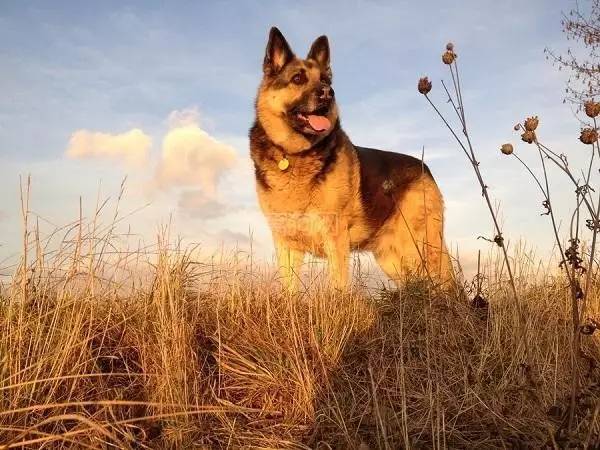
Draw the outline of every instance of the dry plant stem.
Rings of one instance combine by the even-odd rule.
[[[596,214],[591,216],[592,224],[592,240],[590,248],[590,252],[588,268],[580,311],[579,322],[581,323],[584,317],[592,281],[592,276],[594,269],[594,260],[597,241],[597,236],[599,231],[600,205],[600,193],[599,191],[596,208]],[[590,158],[590,163],[588,169],[588,174],[586,182],[589,189],[589,182],[594,158],[595,148],[600,152],[600,144],[597,139],[592,148],[592,154]],[[594,128],[597,129],[597,122],[595,117],[594,120]]]
[[[21,289],[22,301],[25,303],[27,299],[27,284],[28,262],[28,249],[29,245],[28,238],[28,232],[29,202],[31,179],[29,174],[25,187],[25,192],[21,177],[19,177],[20,183],[20,197],[23,226],[23,250],[21,278]]]
[[[451,63],[449,68],[452,78],[459,105],[460,105],[460,117],[463,119],[461,120],[463,127],[463,132],[469,141],[467,133],[466,126],[466,122],[463,105],[462,96],[462,91],[460,85],[460,81],[458,69],[457,65],[457,61],[455,58],[454,64],[456,71],[456,76]],[[450,94],[448,98],[451,98]]]
[[[497,235],[502,239],[502,234],[492,205],[487,192],[487,186],[484,181],[479,168],[479,163],[474,152],[467,129],[464,106],[458,68],[456,58],[453,63],[449,67],[458,104],[457,106],[445,84],[442,79],[442,84],[450,102],[458,116],[462,126],[462,130],[467,142],[469,153],[453,131],[455,137],[465,152],[475,172],[482,190],[482,194],[486,200],[487,205],[494,223]],[[507,270],[517,309],[521,318],[522,323],[524,323],[521,308],[511,267],[504,241],[500,240],[498,245],[502,248]],[[448,128],[451,128],[447,122],[442,117]],[[441,117],[440,112],[434,107],[439,116]],[[433,106],[432,102],[428,99]]]
[[[543,194],[548,205],[548,214],[550,217],[554,235],[557,246],[561,255],[561,258],[564,257],[564,251],[558,230],[558,227],[552,206],[549,187],[549,181],[547,175],[547,171],[542,151],[538,142],[535,142],[538,147],[540,159],[544,176],[545,188],[541,186],[537,178],[520,158],[517,157],[528,170],[536,180],[536,181],[542,190]],[[575,280],[574,275],[569,271],[567,266],[567,274],[570,287],[575,285]]]
[[[565,173],[575,186],[577,190],[582,187],[572,174],[567,165],[561,164],[558,160],[562,161],[562,158],[546,146],[543,144],[538,142],[539,147],[541,148],[545,156],[551,161],[560,169]],[[595,216],[595,209],[590,201],[584,196],[583,199],[587,209],[591,216]]]
[[[585,183],[582,187],[570,171],[566,158],[556,153],[536,140],[543,171],[546,189],[541,188],[545,195],[556,241],[563,258],[565,254],[562,248],[551,204],[548,179],[544,156],[551,161],[564,172],[576,187],[577,204],[573,215],[570,236],[574,239],[579,239],[580,207],[584,203],[591,216],[592,226],[592,240],[590,251],[589,261],[584,290],[581,300],[581,308],[579,307],[577,275],[574,268],[566,264],[566,271],[570,287],[573,330],[571,358],[571,367],[572,365],[568,427],[569,431],[573,429],[575,416],[576,398],[579,390],[578,381],[578,363],[581,343],[579,329],[584,316],[592,278],[593,267],[598,230],[597,225],[600,214],[600,197],[596,206],[590,194],[591,188],[590,184],[591,173],[593,165],[595,148],[599,143],[592,144],[592,152],[588,166],[587,175],[583,174]],[[536,178],[526,165],[517,157],[532,175]],[[593,127],[597,126],[595,117]],[[573,230],[573,222],[575,222],[575,230]],[[581,192],[581,188],[586,189]]]
[[[495,230],[498,236],[502,237],[502,233],[491,201],[487,191],[487,186],[483,180],[479,167],[479,163],[476,159],[476,157],[466,129],[466,124],[463,123],[463,132],[467,140],[468,150],[454,131],[448,122],[426,93],[425,97],[454,137],[465,153],[475,172],[478,181],[482,190],[482,195],[485,199],[489,211],[492,218]],[[515,303],[522,324],[524,320],[521,306],[519,301],[511,266],[506,247],[503,241],[496,242],[501,247],[509,278],[509,280]],[[459,104],[461,112],[464,108]],[[460,117],[464,117],[463,112]]]
[[[571,298],[571,308],[573,327],[572,348],[570,353],[572,370],[570,384],[570,398],[568,424],[568,431],[573,429],[577,395],[579,390],[578,381],[578,367],[580,340],[579,339],[579,328],[580,318],[577,295],[577,282],[575,269],[566,264],[565,267],[569,283]],[[563,258],[565,254],[562,248],[554,214],[552,208],[550,197],[549,184],[542,146],[536,141],[543,170],[546,189],[546,198],[548,202],[550,215],[556,242]],[[581,205],[578,200],[577,211]]]
[[[581,306],[577,320],[577,327],[574,331],[574,346],[577,353],[575,357],[576,361],[579,359],[580,343],[581,335],[579,327],[584,317],[591,287],[593,267],[594,258],[598,232],[597,219],[593,219],[592,240],[590,250],[589,262],[583,294],[581,301]],[[574,421],[574,412],[576,397],[575,398],[577,380],[573,379],[572,382],[572,390],[571,405],[569,419],[569,429],[572,429]],[[596,217],[600,214],[600,198],[599,196],[598,201]],[[573,377],[574,379],[577,371],[573,370]],[[576,385],[573,387],[573,382]]]
[[[585,177],[586,183],[586,187],[587,185],[589,189],[592,169],[594,160],[595,152],[595,148],[598,144],[597,140],[592,146],[592,150],[588,167],[587,176]],[[594,128],[596,128],[596,120],[594,117]]]
[[[594,149],[592,146],[592,153],[588,170],[588,176],[586,180],[587,191],[590,198],[588,199],[585,194],[581,196],[582,201],[586,206],[591,218],[593,224],[598,224],[600,216],[600,195],[596,206],[594,203],[590,193],[588,192],[592,190],[589,184],[590,176],[594,155]],[[546,146],[538,142],[536,142],[540,151],[560,169],[565,173],[575,186],[577,191],[582,188],[582,187],[573,175],[566,164],[560,162],[558,161],[563,161],[562,158]],[[589,269],[593,270],[593,263],[598,231],[596,226],[593,226],[592,235],[592,240],[593,248],[590,249]],[[584,294],[583,303],[585,303],[585,299],[590,286],[588,279],[589,277],[591,283],[591,274],[588,273],[586,280],[586,287]],[[600,146],[597,141],[595,144],[600,152]],[[594,119],[594,125],[596,128],[596,119]]]
[[[593,268],[594,259],[597,242],[598,231],[597,220],[599,219],[595,219],[596,223],[593,229],[592,236],[592,240],[590,250],[590,254],[588,268],[586,276],[585,288],[583,293],[582,304],[580,310],[580,315],[579,320],[582,321],[585,314],[586,307],[590,289],[591,289]],[[596,215],[596,217],[600,216],[600,192],[599,194]]]
[[[559,250],[561,257],[564,253],[563,247],[558,232],[558,228],[551,203],[549,191],[549,184],[547,179],[545,166],[541,150],[539,150],[542,165],[545,177],[546,189],[542,186],[538,178],[524,161],[513,152],[513,155],[525,168],[531,175],[540,189],[547,203],[548,211],[548,215],[550,216],[554,235],[556,244]],[[570,286],[574,284],[571,273],[567,270],[567,274]]]
[[[546,193],[539,180],[537,177],[525,162],[515,153],[511,155],[516,158],[530,174],[540,189],[543,195],[545,200],[548,200]]]
[[[570,398],[568,424],[568,429],[570,432],[573,428],[576,399],[578,391],[578,368],[579,344],[578,334],[579,324],[579,317],[577,300],[576,281],[576,276],[574,267],[569,270],[569,265],[565,263],[565,267],[568,277],[571,296],[571,307],[573,326],[572,348],[570,354],[571,361]],[[543,155],[540,145],[536,140],[543,171],[546,190],[546,198],[557,245],[558,245],[562,258],[565,254],[563,251],[550,198],[549,184],[548,180],[547,171]]]

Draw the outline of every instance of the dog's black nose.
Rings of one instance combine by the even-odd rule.
[[[319,99],[322,100],[330,100],[334,97],[334,92],[330,85],[322,85],[319,91]]]

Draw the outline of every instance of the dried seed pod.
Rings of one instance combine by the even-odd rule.
[[[497,244],[499,247],[503,247],[504,243],[504,239],[502,235],[499,234],[494,237],[493,242]]]
[[[516,131],[517,131],[521,128],[521,124],[519,123],[518,123],[514,125],[513,129]]]
[[[590,145],[594,143],[598,140],[598,134],[596,129],[590,128],[585,128],[581,130],[580,138],[579,138],[581,142],[587,145]]]
[[[590,324],[585,324],[580,327],[580,330],[581,334],[586,335],[592,335],[596,331],[596,327],[594,325]]]
[[[421,94],[425,95],[429,93],[430,92],[432,88],[432,84],[428,79],[428,77],[424,77],[419,80],[418,85],[418,90]]]
[[[535,131],[539,123],[539,120],[537,116],[533,116],[528,118],[527,118],[524,123],[525,130],[528,131]]]
[[[506,155],[509,155],[513,153],[513,148],[512,144],[508,143],[506,143],[501,146],[501,152]]]
[[[446,50],[451,51],[455,50],[454,49],[454,44],[452,42],[448,42],[446,45]]]
[[[585,112],[588,117],[593,118],[597,117],[600,113],[600,103],[595,102],[591,100],[584,103]]]
[[[481,308],[487,308],[489,307],[489,303],[487,299],[478,293],[471,301],[471,306],[478,309]]]
[[[534,142],[536,138],[536,136],[534,131],[526,130],[522,135],[521,133],[521,137],[523,141],[530,144]]]
[[[442,55],[442,59],[443,63],[448,65],[452,64],[455,60],[457,56],[453,51],[449,50]]]

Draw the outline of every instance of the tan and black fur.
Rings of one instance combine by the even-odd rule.
[[[334,284],[342,289],[348,282],[349,255],[352,250],[371,251],[385,273],[398,283],[408,273],[419,273],[443,282],[451,277],[451,267],[443,239],[443,203],[442,196],[427,166],[411,156],[353,145],[342,129],[331,83],[330,53],[327,36],[320,36],[313,44],[306,59],[296,58],[279,29],[271,28],[263,66],[264,73],[256,101],[256,120],[250,131],[250,148],[255,170],[259,203],[270,225],[277,252],[278,262],[288,286],[293,290],[306,252],[327,259]],[[313,122],[305,120],[315,118],[331,125],[325,130],[311,128]]]

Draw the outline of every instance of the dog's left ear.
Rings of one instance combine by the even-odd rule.
[[[329,44],[327,36],[323,35],[315,40],[310,49],[307,56],[307,59],[312,59],[316,61],[320,64],[322,68],[330,72],[330,51]]]

